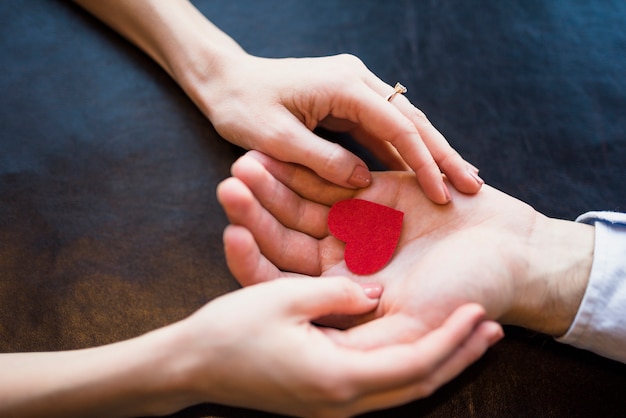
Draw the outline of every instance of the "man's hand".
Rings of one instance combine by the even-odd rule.
[[[396,341],[410,341],[439,325],[457,307],[470,301],[484,305],[490,318],[556,335],[564,333],[574,317],[585,289],[590,267],[593,242],[593,227],[547,218],[522,202],[487,186],[476,196],[467,196],[455,191],[452,204],[444,206],[433,204],[419,188],[414,177],[406,172],[375,173],[371,187],[361,190],[350,190],[333,185],[303,167],[279,162],[257,152],[251,152],[232,166],[235,177],[224,181],[218,189],[218,196],[234,226],[228,228],[224,235],[227,260],[234,275],[245,286],[281,276],[314,275],[343,275],[357,281],[380,282],[385,286],[385,292],[375,313],[355,318],[333,318],[333,325],[348,326],[384,315],[384,320],[376,321],[349,335],[351,344],[376,346],[392,339]],[[327,216],[330,206],[337,201],[355,197],[380,203],[404,212],[403,230],[395,254],[385,268],[371,276],[356,276],[347,269],[343,257],[344,244],[328,233]]]

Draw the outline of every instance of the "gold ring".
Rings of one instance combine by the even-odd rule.
[[[394,87],[394,91],[385,97],[386,101],[390,101],[394,98],[396,94],[403,94],[407,92],[407,88],[400,83],[398,81]]]

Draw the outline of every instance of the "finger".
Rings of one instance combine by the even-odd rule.
[[[439,169],[445,173],[457,190],[466,193],[476,193],[485,182],[478,176],[478,169],[466,161],[453,149],[445,138],[432,124],[423,112],[416,107],[403,95],[397,94],[390,102],[414,125],[422,140]],[[394,89],[373,75],[366,80],[370,86],[381,95],[386,95]],[[421,178],[419,173],[412,164],[422,187],[428,187],[429,178]],[[408,161],[408,155],[399,147],[402,156]],[[429,192],[425,189],[426,195],[431,196]]]
[[[407,172],[385,172],[384,176],[373,173],[373,180],[376,184],[368,188],[356,190],[345,188],[329,183],[310,170],[300,165],[281,162],[257,151],[249,151],[241,160],[250,158],[258,161],[271,177],[277,180],[287,188],[303,198],[329,207],[341,200],[357,197],[393,207],[397,207],[401,202],[401,188],[409,181],[414,182],[417,187],[417,180],[412,176],[407,176]],[[300,229],[293,224],[288,223],[294,229]]]
[[[430,392],[456,377],[470,365],[482,357],[485,352],[498,341],[501,340],[504,335],[501,325],[493,321],[484,321],[479,324],[471,335],[457,348],[453,354],[432,373],[430,378],[425,383],[427,388],[433,389]]]
[[[481,324],[484,318],[485,310],[477,304],[468,304],[456,309],[440,327],[426,334],[415,342],[408,344],[393,344],[376,349],[352,350],[341,359],[341,364],[337,365],[341,379],[347,380],[344,385],[353,389],[345,394],[354,402],[346,404],[346,416],[372,409],[393,406],[430,395],[436,389],[447,379],[451,379],[483,354],[489,345],[493,344],[500,336],[487,333],[488,329],[483,329]],[[443,370],[437,378],[432,377]]]
[[[389,407],[409,402],[421,398],[429,396],[439,388],[459,375],[468,367],[482,357],[489,348],[502,338],[503,334],[501,326],[491,321],[481,322],[464,343],[459,346],[452,356],[429,376],[423,379],[416,378],[413,382],[393,389],[382,391],[374,391],[360,399],[355,406],[356,412],[368,411],[374,408]]]
[[[262,255],[252,235],[248,230],[241,226],[229,225],[224,230],[223,237],[225,256],[227,264],[232,274],[242,286],[247,286],[275,279],[283,276],[283,273],[273,264]]]
[[[366,351],[354,356],[355,362],[346,366],[351,366],[350,375],[358,381],[362,381],[369,390],[392,389],[411,384],[418,378],[422,379],[429,376],[450,358],[457,350],[473,333],[478,324],[484,320],[485,312],[481,306],[474,304],[468,304],[460,307],[453,312],[440,327],[429,332],[415,342],[408,344],[396,344]],[[366,369],[357,366],[358,361],[368,361],[371,365]],[[362,357],[371,357],[366,360]],[[374,378],[377,383],[373,383]]]
[[[399,153],[397,149],[387,141],[372,135],[364,129],[361,125],[358,125],[348,133],[360,144],[366,147],[378,161],[379,161],[386,167],[391,170],[400,170],[404,171],[411,169]]]
[[[397,107],[414,125],[420,134],[427,148],[438,166],[446,175],[456,189],[462,192],[472,194],[478,192],[484,182],[478,175],[478,169],[463,159],[456,150],[453,149],[443,135],[435,128],[422,111],[417,108],[404,96],[400,97],[396,96],[393,101],[393,105]]]
[[[329,116],[320,122],[318,127],[333,132],[344,132],[350,135],[355,141],[363,146],[380,162],[388,169],[393,170],[400,170],[405,171],[410,170],[410,168],[395,148],[386,140],[372,135],[368,132],[360,125],[343,119],[339,119]]]
[[[358,191],[341,187],[331,183],[321,178],[315,173],[301,165],[291,164],[279,161],[271,157],[257,151],[250,151],[241,159],[252,158],[258,161],[270,175],[293,191],[309,200],[317,202],[329,206],[340,200],[350,198],[356,195]]]
[[[313,275],[321,275],[320,258],[320,241],[306,234],[286,228],[260,205],[247,187],[239,180],[235,178],[229,178],[218,185],[217,195],[230,221],[234,224],[243,226],[250,232],[264,256],[282,270],[295,271],[306,274]]]
[[[375,309],[382,291],[382,285],[373,284],[363,287],[347,278],[341,277],[321,277],[316,279],[306,278],[299,280],[287,279],[276,281],[284,295],[285,308],[289,310],[290,315],[297,315],[301,320],[312,321],[322,316],[333,315],[357,315],[366,313]]]
[[[258,160],[244,156],[237,160],[233,165],[231,170],[232,174],[242,181],[253,194],[257,201],[282,224],[290,228],[318,238],[322,238],[328,235],[327,220],[329,207],[304,199],[272,176]]]
[[[285,117],[276,120],[273,124],[281,127],[279,131],[272,133],[274,141],[262,143],[259,147],[260,150],[282,161],[295,163],[303,165],[311,169],[321,177],[335,184],[349,188],[360,188],[369,186],[371,179],[371,175],[367,166],[363,161],[351,152],[339,145],[318,136],[310,130],[298,119],[290,113]]]
[[[381,95],[370,89],[365,90],[360,86],[356,85],[345,88],[343,97],[344,103],[333,115],[337,117],[343,117],[361,125],[370,134],[377,137],[386,139],[395,147],[406,162],[414,171],[425,194],[436,203],[447,203],[450,199],[450,194],[443,180],[440,170],[414,124],[396,108],[385,101]]]
[[[356,323],[347,323],[351,328],[345,330],[329,329],[325,329],[324,333],[336,343],[344,347],[362,350],[379,348],[393,344],[400,344],[413,342],[425,334],[427,331],[423,325],[418,321],[405,315],[390,314],[365,323],[361,320]],[[339,328],[347,328],[347,326],[343,326]]]
[[[441,327],[429,333],[415,343],[386,346],[378,349],[363,351],[357,350],[341,361],[341,376],[348,380],[347,386],[354,389],[348,393],[350,399],[357,399],[351,404],[346,404],[350,414],[376,408],[395,405],[427,396],[436,388],[425,385],[432,373],[456,351],[457,347],[464,343],[473,333],[477,325],[484,318],[484,310],[476,305],[467,305],[455,311]]]

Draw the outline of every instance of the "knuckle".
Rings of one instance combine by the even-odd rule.
[[[388,141],[397,148],[400,147],[407,138],[411,138],[417,141],[422,141],[422,140],[417,129],[413,123],[407,119],[403,117],[401,124],[399,124],[392,134],[389,136]]]
[[[362,60],[356,56],[348,53],[341,54],[330,57],[332,64],[331,68],[333,76],[333,79],[336,84],[335,88],[344,88],[347,82],[351,83],[363,77],[367,70],[366,66]]]
[[[429,160],[423,160],[417,163],[414,170],[418,178],[427,181],[436,181],[441,177],[441,172],[437,164],[433,160],[427,159]]]
[[[438,161],[438,165],[444,169],[462,164],[464,161],[463,159],[457,151],[450,147],[445,151],[443,155]]]
[[[363,62],[360,58],[355,55],[348,53],[343,53],[336,56],[340,59],[347,65],[350,65],[355,66],[361,68],[365,67],[365,66]]]
[[[340,278],[338,284],[338,288],[341,293],[341,299],[347,302],[354,301],[352,300],[358,299],[357,293],[355,293],[354,288],[355,284],[348,279],[344,278]]]
[[[259,127],[255,136],[261,140],[262,144],[258,145],[266,152],[279,151],[288,149],[288,144],[293,136],[290,130],[280,124],[270,123],[266,123]]]
[[[336,144],[331,144],[330,150],[327,154],[322,168],[325,173],[334,174],[340,173],[342,169],[347,167],[344,151],[342,147]]]

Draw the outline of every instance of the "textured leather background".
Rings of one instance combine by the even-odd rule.
[[[219,138],[210,124],[171,79],[146,56],[73,4],[59,0],[17,0],[0,4],[0,352],[58,350],[92,346],[129,338],[186,316],[216,296],[238,288],[223,260],[221,235],[226,219],[215,198],[215,188],[241,151]],[[570,219],[589,209],[626,210],[626,3],[620,0],[595,2],[555,1],[351,1],[210,0],[194,2],[208,16],[253,54],[269,56],[312,56],[348,52],[358,55],[376,73],[390,84],[400,81],[410,88],[407,96],[421,108],[464,156],[481,168],[481,176],[489,183],[529,203],[546,214]],[[508,336],[467,372],[429,398],[396,409],[368,414],[372,417],[496,417],[509,416],[558,417],[625,416],[626,367],[517,328],[507,328]],[[272,415],[214,405],[201,405],[176,414],[181,417],[259,417]]]

